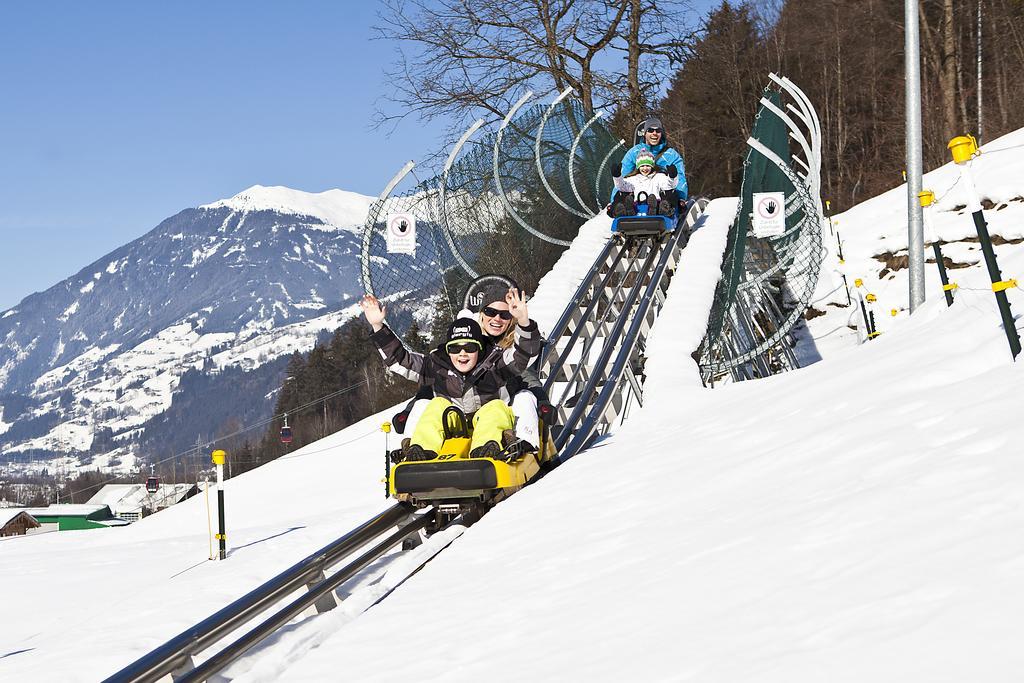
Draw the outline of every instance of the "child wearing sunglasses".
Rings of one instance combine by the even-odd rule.
[[[504,451],[501,444],[504,431],[513,429],[514,415],[507,402],[509,397],[507,384],[525,370],[534,357],[539,354],[542,340],[536,323],[529,319],[525,302],[514,296],[507,311],[515,321],[514,342],[509,348],[491,353],[493,345],[475,320],[459,317],[448,328],[445,341],[431,352],[424,354],[409,350],[385,323],[386,308],[373,296],[365,295],[360,305],[374,332],[371,337],[390,371],[432,388],[434,396],[418,420],[403,455],[408,460],[429,460],[435,457],[444,440],[442,418],[444,410],[451,405],[457,406],[472,420],[473,428],[470,455],[474,457],[497,457]]]

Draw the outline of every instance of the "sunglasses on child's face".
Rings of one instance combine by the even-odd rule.
[[[449,354],[457,354],[462,352],[471,353],[477,353],[479,350],[479,345],[474,342],[468,343],[451,343],[446,345],[446,349]]]
[[[482,310],[483,314],[488,317],[498,317],[503,320],[511,320],[513,316],[509,310],[500,310],[489,307],[484,307]]]
[[[655,133],[660,134],[663,132],[662,129],[658,128],[647,128],[646,131],[648,133]]]

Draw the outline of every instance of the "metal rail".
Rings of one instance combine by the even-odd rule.
[[[337,606],[331,593],[334,588],[381,554],[427,524],[429,514],[418,516],[338,573],[326,579],[325,571],[341,560],[359,550],[393,527],[413,516],[413,509],[402,502],[389,508],[291,567],[202,621],[186,630],[106,679],[104,683],[150,682],[170,676],[176,680],[202,680],[229,663],[280,625],[280,617],[286,611],[290,612],[287,620],[307,607],[315,605],[319,613]],[[303,587],[308,589],[307,593],[212,658],[219,666],[204,664],[196,670],[193,657],[206,649]],[[278,624],[268,631],[263,628],[272,622]]]
[[[573,316],[577,311],[577,302],[583,301],[593,287],[603,265],[607,260],[612,251],[618,246],[613,240],[608,239],[604,247],[583,279],[555,325],[549,334],[549,339],[556,340],[564,334]],[[537,367],[544,364],[552,348],[545,345],[537,362]]]
[[[176,683],[194,683],[206,680],[242,656],[245,652],[323,598],[333,601],[333,591],[341,584],[353,577],[392,548],[396,546],[412,533],[420,530],[432,521],[432,515],[423,514],[390,535],[330,577],[321,581],[304,594],[276,612],[270,617],[190,672],[176,679]]]
[[[623,330],[631,318],[630,314],[640,293],[641,286],[638,281],[629,291],[612,328],[604,339],[602,349],[584,386],[581,395],[563,425],[562,429],[554,441],[556,448],[561,451],[590,405],[590,398],[594,396],[599,383],[604,378],[604,370],[621,338]],[[651,248],[643,264],[642,272],[648,271],[659,251]],[[585,365],[586,358],[581,358],[581,366]]]
[[[702,216],[706,200],[694,202],[673,233],[658,240],[628,240],[620,243],[611,238],[597,258],[549,336],[549,342],[536,366],[553,401],[558,404],[558,427],[553,440],[562,461],[581,451],[596,432],[605,431],[622,418],[633,396],[641,404],[646,338],[665,299],[669,283],[689,231]]]
[[[662,247],[658,263],[630,320],[630,324],[610,370],[595,375],[591,382],[596,386],[595,380],[600,376],[605,375],[604,383],[587,416],[579,427],[572,434],[572,438],[562,450],[558,458],[563,461],[572,457],[586,446],[604,415],[613,395],[618,392],[628,364],[640,339],[643,326],[648,323],[647,316],[655,299],[655,295],[665,284],[663,280],[670,262],[684,231],[681,227],[673,233]],[[618,320],[617,327],[621,330],[627,320],[625,315]],[[631,294],[631,299],[636,296],[641,287],[639,281]],[[609,340],[604,350],[608,352],[605,362],[610,355],[612,344]],[[652,251],[652,256],[657,252]]]

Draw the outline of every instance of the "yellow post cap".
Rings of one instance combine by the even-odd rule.
[[[390,422],[384,422],[381,426],[381,431],[385,433],[390,433],[392,429],[392,426]]]
[[[970,135],[954,137],[948,144],[948,147],[951,151],[954,162],[958,164],[964,164],[979,153],[977,142],[975,138]]]
[[[223,450],[218,449],[212,452],[212,460],[214,464],[221,465],[225,464],[227,453]]]
[[[935,193],[930,190],[924,190],[917,194],[922,207],[926,207],[930,206],[934,203],[935,199]]]
[[[891,315],[892,317],[896,317],[897,316],[899,312],[898,309],[894,308],[892,309],[891,310]]]
[[[856,278],[854,282],[855,286],[855,287],[859,288],[859,287],[863,286],[863,282],[861,278]]]

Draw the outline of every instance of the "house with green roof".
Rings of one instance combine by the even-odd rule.
[[[42,525],[56,524],[59,531],[99,528],[118,526],[124,526],[128,524],[125,520],[115,517],[107,505],[71,504],[56,504],[41,508],[25,508],[25,510]]]

